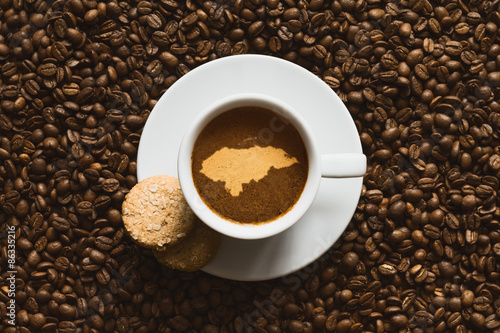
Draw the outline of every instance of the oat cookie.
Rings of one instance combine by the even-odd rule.
[[[204,224],[204,223],[198,220],[192,233],[176,245],[169,247],[167,247],[165,251],[152,251],[159,262],[171,268],[184,271],[194,271],[200,269],[205,266],[214,258],[221,243],[221,234],[220,234]]]
[[[165,175],[160,175],[145,179],[133,187],[126,197],[122,206],[123,220],[126,229],[134,240],[142,246],[153,249],[162,250],[164,246],[174,245],[187,236],[192,230],[194,226],[195,216],[193,212],[188,205],[182,193],[178,179],[174,177]]]

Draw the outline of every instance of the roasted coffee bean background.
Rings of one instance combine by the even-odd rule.
[[[393,1],[371,0],[128,1],[64,0],[0,0],[0,222],[2,235],[9,224],[17,228],[16,328],[7,324],[7,240],[2,237],[0,306],[1,332],[322,332],[476,332],[500,330],[500,205],[498,199],[500,164],[500,4],[498,0],[415,0]],[[355,121],[369,164],[359,205],[351,222],[339,241],[319,259],[301,271],[273,281],[248,283],[229,281],[198,272],[184,273],[161,267],[149,251],[136,246],[124,232],[120,209],[125,195],[136,182],[136,154],[142,128],[158,98],[177,79],[199,65],[217,58],[242,53],[269,54],[295,62],[322,78],[345,102]]]

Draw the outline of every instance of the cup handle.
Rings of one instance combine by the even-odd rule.
[[[360,153],[345,153],[341,154],[325,154],[321,155],[322,177],[329,178],[337,178],[360,177],[364,176],[367,166],[367,160],[365,155]]]

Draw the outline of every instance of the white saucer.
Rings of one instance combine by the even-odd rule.
[[[179,146],[185,131],[193,118],[207,105],[225,96],[240,93],[259,93],[271,95],[286,102],[300,112],[316,134],[320,153],[362,153],[361,143],[354,123],[347,109],[338,96],[320,79],[302,67],[281,59],[262,55],[238,55],[215,60],[196,68],[181,78],[165,92],[152,111],[143,130],[138,150],[137,171],[139,181],[151,176],[163,174],[177,176],[177,159]],[[259,240],[242,240],[224,237],[216,258],[202,270],[208,273],[233,280],[252,281],[265,280],[283,276],[307,266],[329,249],[340,236],[351,219],[359,199],[362,185],[362,177],[342,179],[322,179],[319,191],[310,209],[295,225],[279,235]]]

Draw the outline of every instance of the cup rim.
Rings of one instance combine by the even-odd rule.
[[[206,224],[213,229],[227,236],[242,239],[263,239],[281,233],[296,223],[307,211],[311,205],[318,191],[321,178],[321,165],[320,155],[314,140],[313,133],[306,122],[298,112],[284,101],[268,95],[253,93],[238,93],[218,100],[210,104],[200,112],[187,129],[181,142],[178,155],[178,176],[181,188],[188,204],[197,216]],[[209,208],[204,202],[194,184],[192,173],[192,153],[194,145],[200,133],[210,121],[222,113],[236,107],[246,105],[259,106],[264,107],[290,120],[299,133],[308,153],[309,168],[306,183],[298,200],[288,212],[274,220],[258,224],[230,221],[223,218]]]

